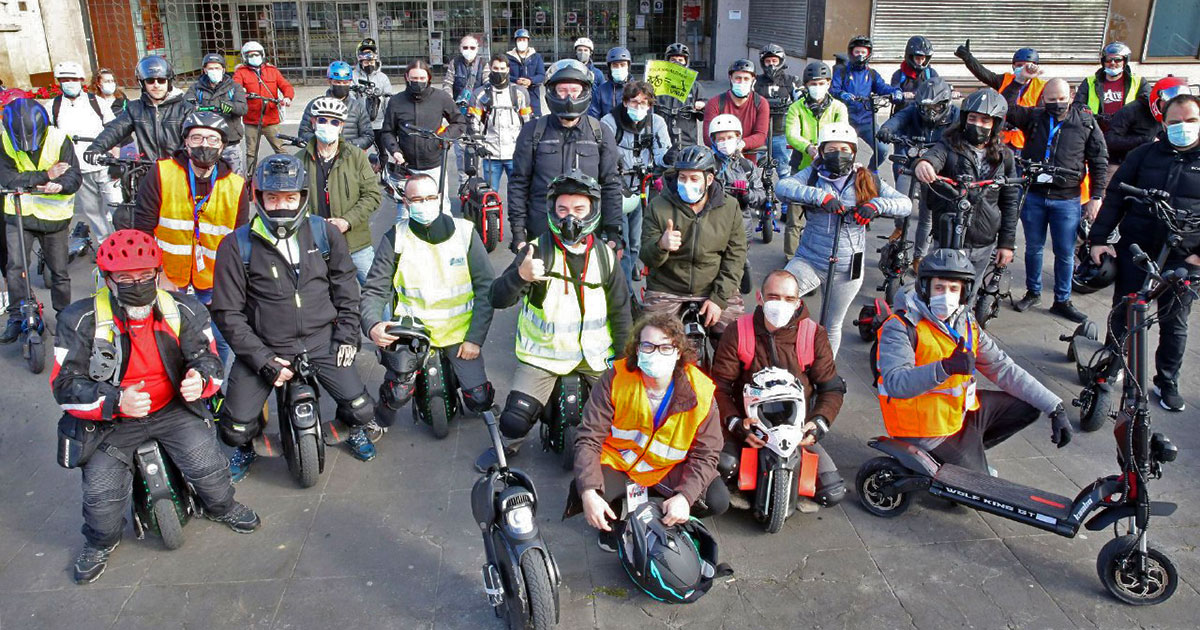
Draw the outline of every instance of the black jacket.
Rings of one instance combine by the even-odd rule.
[[[803,85],[799,77],[788,74],[782,69],[778,75],[764,73],[759,76],[755,84],[755,91],[766,99],[770,107],[772,128],[771,133],[775,136],[784,136],[785,119],[786,111]]]
[[[685,103],[681,103],[672,96],[664,95],[657,96],[654,106],[654,112],[662,116],[667,123],[669,128],[674,150],[697,144],[698,128],[698,121],[703,120],[703,109],[695,110],[695,104],[699,101],[703,101],[699,81],[695,81]]]
[[[601,186],[602,234],[606,240],[621,240],[614,237],[622,232],[623,221],[621,183],[619,173],[619,153],[613,132],[591,116],[585,116],[572,128],[563,127],[553,114],[545,115],[544,132],[537,146],[532,143],[540,119],[534,119],[524,124],[517,138],[512,172],[508,181],[508,211],[514,244],[536,237],[549,230],[546,215],[546,193],[550,183],[555,177],[575,168],[597,179]],[[596,130],[600,132],[600,145],[596,143]]]
[[[13,188],[31,188],[51,182],[47,171],[36,171],[20,172],[16,162],[3,151],[0,151],[0,187]],[[72,166],[55,181],[63,187],[62,194],[72,194],[77,192],[83,181],[73,141],[69,137],[63,140],[57,162],[64,162]],[[70,219],[62,221],[46,221],[25,215],[23,224],[26,229],[42,232],[54,232],[69,227]],[[4,209],[6,222],[15,226],[16,216],[8,214],[4,203],[0,203],[0,209]],[[40,158],[40,150],[30,156],[32,162],[37,163]]]
[[[140,179],[135,198],[135,206],[130,225],[113,225],[117,229],[137,229],[153,236],[158,225],[161,212],[162,184],[155,165]],[[249,220],[249,192],[251,187],[248,182],[243,188],[239,203],[235,226],[241,226]],[[218,180],[229,177],[232,173],[230,165],[221,158],[216,165]],[[197,177],[195,194],[203,197],[209,193],[209,179]],[[170,158],[185,168],[189,167],[186,149],[177,149]]]
[[[381,141],[388,154],[400,151],[411,168],[423,171],[441,166],[443,153],[439,141],[422,137],[407,131],[411,127],[432,131],[437,131],[445,122],[449,124],[442,136],[448,139],[457,139],[465,132],[466,118],[447,93],[427,86],[423,92],[415,97],[406,91],[401,91],[391,97],[385,110]]]
[[[1108,187],[1101,210],[1089,233],[1089,241],[1093,244],[1103,244],[1119,224],[1121,235],[1120,247],[1135,242],[1150,256],[1157,256],[1168,235],[1168,230],[1144,203],[1131,200],[1119,188],[1119,183],[1126,183],[1139,188],[1164,190],[1171,193],[1171,206],[1178,210],[1188,210],[1194,215],[1200,214],[1200,147],[1195,147],[1185,152],[1178,151],[1164,139],[1140,146],[1129,153]],[[1200,254],[1200,235],[1185,236],[1177,255]]]
[[[281,252],[269,241],[251,230],[252,249],[248,267],[243,265],[243,257],[235,234],[222,239],[217,253],[211,309],[214,322],[239,360],[258,372],[277,356],[289,360],[306,350],[322,354],[339,345],[360,345],[359,289],[355,268],[343,235],[330,222],[323,223],[330,244],[329,261],[324,259],[314,241],[308,222],[304,221],[296,233],[300,252],[299,278]]]
[[[174,151],[182,146],[182,129],[184,121],[195,109],[184,97],[183,91],[173,90],[162,104],[154,105],[145,93],[137,100],[128,100],[126,108],[111,121],[89,147],[88,151],[102,153],[121,144],[132,133],[136,139],[139,152],[149,159],[159,159],[169,157]]]
[[[981,194],[976,193],[972,198],[974,204],[970,223],[965,236],[964,246],[972,249],[994,245],[999,248],[1015,249],[1017,224],[1020,214],[1020,189],[1016,186],[1005,186],[998,189],[987,189]],[[1016,177],[1015,160],[1009,148],[1002,147],[1002,161],[995,166],[984,159],[981,164],[971,149],[954,144],[944,137],[940,142],[927,150],[921,159],[929,162],[940,175],[961,181],[964,174],[976,181],[1001,177]],[[942,234],[943,216],[955,211],[955,204],[926,187],[926,198],[933,213],[933,236],[944,246],[950,245]]]
[[[1050,199],[1067,199],[1079,197],[1083,173],[1090,174],[1090,186],[1093,197],[1100,198],[1107,183],[1108,154],[1103,134],[1093,115],[1084,107],[1073,103],[1051,145],[1049,141],[1051,119],[1044,108],[1027,108],[1019,106],[1010,106],[1006,121],[1023,131],[1026,137],[1021,157],[1036,162],[1043,162],[1078,172],[1080,176],[1056,175],[1052,183],[1031,183],[1028,190],[1041,194]],[[1045,158],[1049,144],[1049,159]]]
[[[1121,164],[1131,150],[1143,144],[1154,141],[1157,135],[1162,131],[1162,127],[1151,112],[1148,100],[1138,99],[1126,105],[1113,115],[1105,135],[1110,164]]]
[[[249,109],[245,89],[238,83],[233,81],[232,74],[226,73],[219,84],[214,86],[206,77],[202,77],[195,82],[184,97],[197,110],[210,108],[224,117],[230,129],[226,142],[227,146],[234,145],[240,142],[245,134],[242,118]],[[215,108],[222,102],[228,102],[231,107],[230,113],[224,114]]]

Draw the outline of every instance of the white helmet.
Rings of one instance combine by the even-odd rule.
[[[340,99],[333,97],[325,96],[317,98],[313,101],[311,109],[311,115],[316,116],[322,116],[345,121],[347,117],[348,106]]]
[[[743,392],[743,402],[747,417],[755,419],[771,427],[783,425],[797,425],[803,418],[806,412],[804,391],[796,377],[786,370],[776,367],[767,367],[754,374],[750,382],[745,385]]]
[[[589,49],[594,51],[595,47],[592,40],[587,37],[579,37],[574,44],[574,48],[577,49],[580,47],[585,47]]]
[[[709,125],[708,130],[710,138],[720,132],[729,131],[735,131],[740,138],[743,134],[743,128],[741,120],[732,114],[722,114],[713,118]]]
[[[258,41],[246,41],[241,48],[241,55],[244,59],[251,52],[259,52],[265,56],[265,49]]]
[[[857,148],[858,136],[853,126],[848,123],[842,122],[833,122],[820,127],[817,144],[820,146],[827,142],[846,142],[856,149]]]
[[[71,61],[57,63],[54,67],[54,77],[58,79],[76,79],[81,81],[85,79],[84,73],[81,64]]]

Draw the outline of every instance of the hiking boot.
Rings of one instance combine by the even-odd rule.
[[[231,482],[236,484],[242,480],[247,476],[251,464],[256,460],[257,456],[252,444],[246,444],[236,448],[233,454],[230,458],[230,464]]]
[[[1153,390],[1160,398],[1159,402],[1161,407],[1169,411],[1176,412],[1181,412],[1185,410],[1186,404],[1179,392],[1177,384],[1155,376]]]
[[[475,469],[480,473],[486,473],[492,468],[498,466],[498,459],[494,447],[488,447],[477,459],[474,464]],[[518,454],[519,450],[519,445],[505,445],[504,448],[506,458],[510,459]]]
[[[94,547],[90,542],[85,545],[76,558],[74,565],[74,579],[77,584],[86,584],[96,581],[105,571],[110,554],[119,545],[119,541],[108,547]]]
[[[1069,299],[1065,301],[1055,301],[1049,310],[1053,314],[1057,315],[1076,323],[1082,323],[1088,319],[1086,315],[1075,307]]]
[[[1025,312],[1031,307],[1039,305],[1041,302],[1041,298],[1040,293],[1035,293],[1031,291],[1027,291],[1021,299],[1014,303],[1013,308],[1018,312]]]
[[[24,328],[23,320],[18,317],[10,317],[0,338],[0,344],[8,344],[17,340],[22,332]]]
[[[209,520],[227,525],[233,532],[244,534],[252,533],[260,526],[261,520],[255,512],[246,506],[235,501],[232,506],[225,514],[218,516],[213,515],[206,512],[205,515]]]
[[[371,461],[376,455],[376,449],[362,428],[356,427],[352,429],[346,442],[352,455],[357,459],[364,462]]]

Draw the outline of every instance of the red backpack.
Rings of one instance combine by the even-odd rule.
[[[801,370],[805,370],[814,362],[814,339],[819,326],[810,317],[799,321],[796,339],[796,352]],[[753,314],[745,314],[737,320],[738,345],[738,355],[745,369],[749,369],[754,357],[756,346],[756,339],[753,327]]]

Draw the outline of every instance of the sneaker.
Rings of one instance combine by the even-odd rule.
[[[1155,394],[1159,396],[1159,400],[1160,406],[1166,410],[1174,412],[1181,412],[1185,410],[1186,405],[1175,383],[1155,377],[1153,387]]]
[[[480,473],[486,473],[492,468],[498,466],[498,460],[495,449],[489,446],[477,459],[474,464],[476,471]],[[519,450],[518,446],[505,445],[504,449],[506,457],[510,459],[518,454]]]
[[[235,501],[232,506],[225,514],[218,516],[213,515],[206,512],[205,515],[209,520],[227,525],[233,532],[244,534],[253,533],[261,524],[261,520],[255,512],[246,506]]]
[[[1027,291],[1023,297],[1014,304],[1013,308],[1018,312],[1024,312],[1030,308],[1039,305],[1041,300],[1040,293],[1035,293],[1031,291]]]
[[[376,456],[376,450],[366,433],[362,428],[354,428],[351,432],[346,442],[349,447],[351,454],[357,459],[364,462],[369,461]]]
[[[617,549],[616,521],[609,525],[614,529],[611,531],[598,530],[597,543],[600,550],[606,553],[616,553]]]
[[[820,504],[810,498],[801,496],[797,498],[796,505],[796,509],[798,512],[806,514],[819,512],[820,508]]]
[[[1065,301],[1055,301],[1049,310],[1053,314],[1057,315],[1076,323],[1082,323],[1088,319],[1086,315],[1075,307],[1069,299]]]
[[[0,337],[0,344],[6,344],[14,342],[18,339],[24,328],[23,321],[19,318],[10,317],[7,323],[3,333]]]
[[[76,558],[74,565],[74,579],[77,584],[86,584],[96,581],[105,571],[110,554],[119,545],[119,541],[108,547],[97,547],[87,542]]]
[[[385,434],[387,432],[387,428],[380,425],[374,421],[372,421],[365,426],[363,428],[372,444],[377,443]]]
[[[749,501],[743,493],[736,491],[731,491],[729,500],[730,508],[741,510],[747,510],[751,509],[751,505]]]
[[[252,445],[248,444],[236,448],[229,462],[232,483],[237,483],[244,479],[247,475],[251,465],[257,459],[257,454]]]

